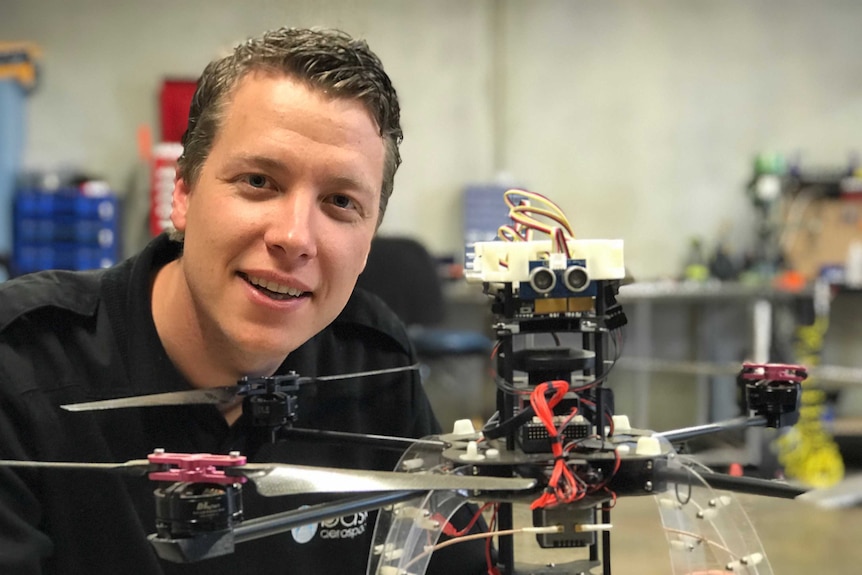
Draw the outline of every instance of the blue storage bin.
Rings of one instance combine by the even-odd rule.
[[[24,117],[25,91],[17,80],[10,78],[0,78],[0,255],[11,254],[13,242],[13,198],[16,179],[24,144]],[[0,280],[5,279],[6,270],[0,270]]]
[[[47,269],[63,269],[78,270],[108,267],[118,262],[120,252],[118,224],[119,220],[117,199],[114,194],[106,193],[90,196],[84,194],[76,188],[63,188],[49,192],[35,188],[30,187],[19,190],[14,203],[15,224],[13,258],[13,273],[20,274]]]

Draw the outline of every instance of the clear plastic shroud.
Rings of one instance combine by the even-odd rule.
[[[695,573],[728,573],[750,575],[772,575],[772,570],[764,550],[755,530],[742,506],[732,493],[711,488],[702,477],[714,472],[691,459],[671,452],[668,461],[668,469],[682,472],[686,480],[668,482],[666,491],[655,495],[669,547],[672,575],[687,575]]]
[[[368,575],[423,575],[431,558],[432,550],[449,519],[467,500],[467,494],[459,491],[433,491],[419,494],[416,498],[381,509],[378,515],[367,571]],[[416,444],[407,450],[400,460],[398,470],[414,473],[458,473],[458,469],[452,467],[441,457],[442,449],[428,444]]]

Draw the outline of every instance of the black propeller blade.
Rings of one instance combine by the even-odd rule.
[[[297,386],[309,383],[342,380],[415,370],[419,369],[418,363],[407,366],[328,376],[303,377],[293,374],[263,378],[246,378],[231,386],[188,390],[79,403],[60,405],[62,409],[73,412],[138,407],[190,405],[196,404],[225,405],[232,403],[237,397],[258,392],[268,384],[278,386],[285,385],[295,390]]]

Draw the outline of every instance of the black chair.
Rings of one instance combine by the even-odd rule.
[[[425,358],[489,353],[493,344],[488,337],[478,332],[444,328],[446,309],[442,278],[439,273],[437,263],[421,243],[411,238],[378,236],[373,240],[366,268],[359,278],[357,285],[377,295],[395,312],[408,328],[408,332],[419,356]]]
[[[494,343],[481,331],[454,329],[446,326],[446,301],[438,264],[423,245],[414,239],[403,237],[379,236],[373,240],[366,268],[359,277],[357,285],[381,298],[403,321],[422,365],[420,373],[430,399],[445,430],[457,419],[470,418],[476,419],[483,415],[482,403],[489,363],[489,356]]]

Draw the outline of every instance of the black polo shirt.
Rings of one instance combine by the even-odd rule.
[[[72,413],[59,409],[60,404],[189,389],[190,385],[171,363],[157,335],[150,308],[150,284],[156,270],[179,255],[179,247],[162,235],[136,256],[111,269],[87,272],[50,271],[33,274],[0,284],[0,458],[94,462],[115,462],[143,458],[157,448],[186,453],[242,451],[252,461],[273,461],[392,470],[400,454],[376,448],[292,439],[273,445],[242,418],[230,427],[214,406],[155,407]],[[58,470],[15,470],[0,467],[0,573],[132,573],[150,574],[173,573],[291,573],[298,574],[365,573],[375,513],[356,515],[238,545],[234,554],[190,564],[175,564],[159,560],[145,537],[155,531],[153,481],[102,472]],[[297,427],[420,438],[439,431],[416,371],[303,386],[299,394]],[[329,375],[408,365],[416,361],[402,324],[378,299],[357,289],[339,318],[288,357],[278,372],[294,371],[305,376]],[[463,543],[434,554],[429,572],[480,573],[484,571],[483,543]],[[263,498],[247,483],[243,495],[246,519],[322,501],[308,496]]]

